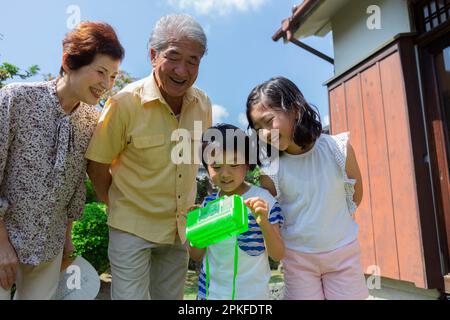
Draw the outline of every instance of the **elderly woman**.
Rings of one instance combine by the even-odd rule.
[[[15,299],[51,299],[58,283],[62,258],[73,251],[71,240],[72,222],[81,216],[85,199],[85,188],[84,183],[87,165],[84,155],[99,117],[99,113],[95,107],[102,95],[111,88],[125,52],[111,26],[105,23],[82,22],[64,38],[61,73],[57,79],[47,82],[11,84],[0,90],[0,300],[10,299],[12,285],[16,285]]]

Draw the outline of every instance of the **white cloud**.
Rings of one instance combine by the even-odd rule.
[[[213,125],[226,122],[225,119],[229,117],[229,114],[225,107],[219,105],[215,105],[215,103],[212,107],[212,121]]]
[[[169,4],[181,10],[193,9],[197,14],[207,15],[213,13],[217,13],[220,15],[226,15],[236,10],[240,12],[254,11],[259,9],[263,5],[269,1],[267,0],[168,0]]]
[[[204,24],[206,25],[202,25],[202,27],[207,37],[209,37],[211,34],[211,25],[209,24]]]
[[[329,126],[330,122],[329,115],[325,115],[322,120],[322,123],[323,127]]]
[[[247,129],[249,123],[248,122],[247,117],[245,113],[240,113],[238,116],[238,121],[240,125],[241,125],[243,129]]]

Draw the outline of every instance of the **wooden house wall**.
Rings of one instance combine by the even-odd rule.
[[[373,272],[375,266],[379,268],[381,276],[415,283],[419,287],[426,288],[426,279],[417,192],[420,188],[415,181],[413,152],[404,82],[399,51],[395,51],[341,81],[329,87],[330,118],[331,134],[349,131],[351,144],[354,148],[362,174],[364,191],[363,200],[357,212],[357,221],[360,227],[359,238],[361,244],[363,268],[367,272]]]

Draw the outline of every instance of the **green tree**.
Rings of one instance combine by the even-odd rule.
[[[34,65],[28,68],[28,70],[22,70],[18,67],[14,65],[7,62],[3,62],[0,66],[0,88],[1,88],[6,85],[6,81],[12,79],[16,77],[18,77],[22,79],[26,79],[35,75],[39,72],[40,68],[36,65]],[[0,34],[0,41],[4,38],[2,34]]]
[[[136,78],[131,77],[128,72],[120,70],[115,80],[114,84],[111,90],[106,93],[105,94],[100,100],[99,105],[103,108],[106,102],[109,98],[110,97],[117,93],[124,88],[124,87],[133,82],[136,81]]]
[[[18,67],[7,62],[2,62],[4,63],[0,65],[0,88],[1,88],[6,85],[6,81],[13,78],[18,77],[22,79],[26,79],[35,75],[39,72],[40,68],[36,65],[31,66],[28,70],[22,70]]]
[[[52,74],[50,73],[46,73],[48,74],[44,74],[43,77],[43,81],[51,81],[57,78]]]
[[[197,194],[195,203],[197,204],[201,204],[207,195],[217,191],[217,188],[214,188],[210,181],[209,176],[206,175],[202,177],[197,177]]]

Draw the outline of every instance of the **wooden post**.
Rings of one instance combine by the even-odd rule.
[[[449,294],[450,294],[450,274],[446,274],[448,275],[444,276],[445,290],[446,293]]]

